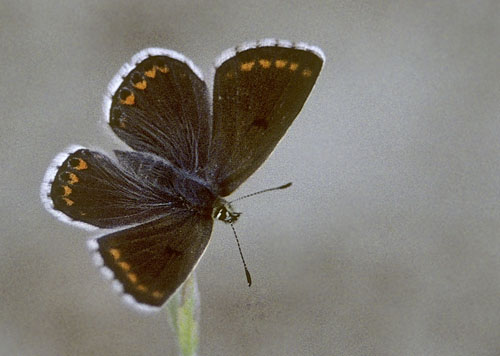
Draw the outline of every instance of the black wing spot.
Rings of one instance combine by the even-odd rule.
[[[131,79],[132,83],[135,84],[142,81],[143,80],[143,76],[139,73],[138,72],[134,72],[133,74],[132,72]]]
[[[126,88],[121,88],[118,94],[120,99],[124,101],[133,93],[128,89]]]

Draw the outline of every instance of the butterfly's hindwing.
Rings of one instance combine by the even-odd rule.
[[[190,173],[195,172],[206,165],[211,128],[210,123],[210,113],[207,88],[198,70],[188,59],[173,51],[154,49],[139,52],[134,58],[134,66],[122,79],[121,83],[107,100],[111,101],[107,115],[109,124],[114,133],[135,150],[153,153],[166,159],[176,166]]]
[[[100,257],[95,259],[103,264],[107,275],[117,281],[116,287],[119,291],[132,296],[137,303],[153,306],[161,306],[186,279],[200,258],[209,242],[213,221],[210,216],[196,215],[186,213],[173,216],[165,217],[148,223],[112,233],[91,241],[88,246]]]
[[[319,49],[302,45],[294,47],[280,47],[277,42],[272,43],[268,41],[235,50],[232,54],[225,53],[222,60],[218,60],[214,83],[213,108],[213,134],[210,155],[209,171],[219,186],[219,194],[225,196],[232,192],[264,162],[300,111],[312,88],[322,67],[323,57]]]

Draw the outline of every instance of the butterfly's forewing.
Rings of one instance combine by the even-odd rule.
[[[218,193],[223,196],[230,194],[260,166],[272,151],[302,108],[317,78],[323,63],[323,54],[318,48],[300,44],[294,46],[287,42],[280,43],[268,41],[225,52],[216,64],[213,100],[213,130],[208,172],[213,176],[209,180],[217,182],[219,189]]]
[[[156,221],[134,227],[109,234],[89,242],[89,247],[97,254],[94,258],[97,264],[101,265],[103,274],[107,277],[114,279],[114,287],[120,292],[125,294],[125,299],[133,304],[136,302],[143,306],[159,307],[169,298],[188,276],[200,258],[209,242],[213,221],[210,216],[185,213],[160,219]]]
[[[142,51],[132,58],[132,63],[124,67],[110,84],[110,93],[105,102],[105,114],[108,119],[108,123],[115,134],[135,150],[153,153],[168,160],[177,167],[187,172],[194,173],[206,164],[210,134],[210,113],[207,87],[201,76],[200,72],[189,59],[174,51],[153,48]]]

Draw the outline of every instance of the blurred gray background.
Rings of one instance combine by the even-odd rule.
[[[89,233],[61,223],[46,212],[39,201],[39,186],[46,168],[56,154],[72,143],[112,150],[118,144],[103,133],[100,121],[102,96],[109,81],[124,62],[143,47],[158,46],[173,49],[191,58],[211,80],[212,61],[223,50],[249,40],[271,37],[307,42],[322,47],[328,60],[305,107],[268,162],[238,190],[234,197],[291,181],[292,188],[239,202],[236,207],[245,213],[236,226],[255,283],[248,289],[231,229],[220,222],[215,225],[211,244],[197,270],[201,302],[201,355],[500,355],[500,1],[250,1],[232,0],[210,1],[9,1],[0,1],[0,180],[0,355],[176,355],[175,337],[169,327],[165,311],[145,316],[125,307],[93,265],[84,244]]]

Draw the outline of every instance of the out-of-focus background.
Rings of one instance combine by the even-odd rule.
[[[106,86],[120,66],[142,48],[156,46],[174,49],[193,59],[211,81],[213,61],[222,50],[250,40],[270,37],[309,42],[324,49],[327,60],[311,96],[294,124],[269,160],[233,196],[237,196],[292,181],[292,188],[239,202],[236,207],[244,213],[236,227],[255,283],[248,289],[231,228],[216,222],[211,243],[197,270],[201,302],[201,355],[500,355],[500,1],[381,1],[140,1],[0,1],[0,212],[0,355],[174,355],[178,351],[164,311],[146,316],[124,306],[91,262],[85,243],[88,233],[58,222],[44,210],[39,200],[39,186],[47,166],[58,152],[73,143],[110,150],[118,146],[101,128],[101,102]]]

